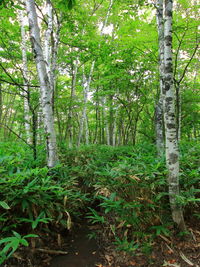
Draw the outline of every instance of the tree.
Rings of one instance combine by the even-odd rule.
[[[29,22],[30,36],[31,41],[36,63],[37,70],[40,86],[41,102],[43,115],[45,132],[46,138],[47,160],[47,164],[50,168],[56,165],[58,159],[57,154],[56,141],[56,137],[54,125],[53,111],[52,104],[52,97],[51,82],[48,74],[41,43],[40,30],[38,24],[37,16],[36,11],[35,4],[34,0],[26,0],[26,8]]]
[[[178,141],[176,131],[176,126],[175,97],[173,83],[173,74],[172,51],[172,17],[173,5],[172,0],[164,0],[164,11],[165,9],[164,18],[164,114],[165,122],[166,150],[166,160],[168,172],[169,197],[173,220],[181,231],[185,231],[186,229],[181,205],[178,202],[178,198],[180,194],[179,177],[179,156]]]
[[[164,135],[163,137],[164,132],[163,125],[164,127],[163,118],[163,88],[164,68],[164,30],[163,11],[163,0],[157,0],[156,8],[157,10],[157,25],[158,31],[159,51],[159,79],[160,83],[159,85],[160,87],[159,98],[158,102],[156,106],[155,116],[156,132],[156,138],[157,152],[160,157],[163,154],[164,150]]]

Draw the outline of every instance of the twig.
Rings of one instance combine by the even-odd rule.
[[[56,255],[67,255],[68,253],[69,252],[57,250],[53,250],[47,249],[38,248],[35,250],[49,254]]]

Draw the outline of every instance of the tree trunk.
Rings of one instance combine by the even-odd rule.
[[[28,77],[27,57],[26,36],[24,21],[24,12],[22,11],[20,11],[21,32],[21,36],[22,40],[21,39],[22,57],[23,70],[24,88],[23,94],[24,96],[24,111],[25,127],[27,143],[30,144],[31,144],[31,136],[30,123],[30,119],[29,96]]]
[[[164,139],[163,132],[164,134],[163,125],[163,80],[164,72],[163,74],[164,68],[164,40],[163,13],[163,0],[157,0],[157,26],[158,30],[159,48],[159,73],[160,87],[159,98],[158,102],[156,106],[155,114],[156,134],[156,140],[157,152],[158,156],[162,156],[164,152]]]
[[[68,119],[66,133],[66,137],[67,135],[67,131],[69,134],[69,141],[68,141],[70,149],[73,145],[73,138],[72,123],[74,100],[75,100],[76,86],[77,75],[78,67],[78,57],[77,57],[74,64],[73,58],[72,57],[71,69],[72,77],[71,92],[69,108]]]
[[[165,0],[164,5],[165,10],[164,25],[164,117],[165,121],[166,141],[166,160],[168,172],[169,197],[172,214],[173,221],[178,225],[179,230],[184,231],[186,230],[184,219],[181,205],[177,203],[177,198],[180,194],[179,183],[179,154],[177,137],[176,132],[175,104],[175,97],[173,83],[173,74],[172,51],[172,11],[173,7],[172,0]]]
[[[35,57],[38,76],[40,84],[41,102],[44,121],[44,125],[46,137],[47,159],[47,163],[48,167],[53,167],[56,165],[58,158],[57,159],[56,138],[54,123],[53,112],[51,98],[51,83],[48,75],[44,57],[42,48],[41,44],[40,31],[38,24],[36,11],[35,4],[34,0],[26,0],[26,8],[28,16],[30,32],[30,37]]]
[[[84,67],[83,70],[83,88],[84,100],[84,104],[81,118],[80,123],[80,127],[78,139],[78,146],[80,146],[81,141],[83,134],[84,124],[85,126],[85,131],[86,143],[88,146],[89,138],[89,134],[87,120],[87,115],[86,110],[87,112],[88,93],[90,86],[92,75],[94,67],[94,62],[93,60],[89,76],[87,80],[86,79],[84,71]]]
[[[52,43],[53,25],[53,16],[52,5],[50,0],[46,0],[46,5],[47,23],[47,27],[45,35],[44,48],[44,57],[46,65],[46,69],[48,77],[50,84],[51,92],[50,90],[51,97],[51,101],[53,101],[53,100],[54,82],[52,70]]]

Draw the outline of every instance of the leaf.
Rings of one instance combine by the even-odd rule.
[[[183,260],[188,264],[191,266],[195,266],[194,265],[181,251],[180,254],[180,255]]]
[[[0,201],[0,206],[3,207],[3,208],[8,210],[9,209],[10,209],[9,205],[5,202],[4,201]]]
[[[4,243],[11,242],[13,239],[13,237],[8,237],[0,240],[0,245]]]
[[[26,241],[28,240],[22,239],[21,238],[20,242],[22,245],[27,246],[30,244]]]
[[[34,234],[27,234],[29,235],[25,235],[24,238],[34,237],[38,237],[38,235]]]
[[[69,213],[66,211],[65,212],[67,215],[68,216],[67,221],[67,229],[70,230],[72,225],[71,217]]]
[[[162,266],[170,267],[168,266],[173,267],[182,267],[180,265],[175,263],[171,263],[168,261],[164,261],[163,265]]]
[[[12,231],[15,237],[19,239],[21,239],[21,235],[14,231]]]

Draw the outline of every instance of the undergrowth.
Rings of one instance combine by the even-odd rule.
[[[141,251],[145,253],[150,253],[153,240],[156,236],[163,235],[168,236],[172,235],[173,224],[171,219],[168,198],[167,175],[164,158],[157,159],[154,145],[144,144],[131,147],[89,146],[77,148],[60,150],[61,164],[50,170],[45,167],[43,148],[38,149],[38,158],[35,162],[32,157],[32,152],[21,144],[0,143],[0,220],[1,236],[0,245],[2,249],[0,253],[0,261],[2,262],[13,254],[18,247],[28,245],[31,240],[39,239],[42,233],[49,234],[61,229],[71,228],[72,222],[83,216],[83,212],[87,211],[86,217],[93,223],[101,224],[101,231],[99,235],[104,244],[112,244],[119,251],[132,255]],[[199,217],[199,185],[200,163],[198,155],[200,154],[200,145],[193,143],[181,145],[181,166],[180,175],[181,195],[177,200],[183,206],[186,217],[189,212],[191,216]]]

